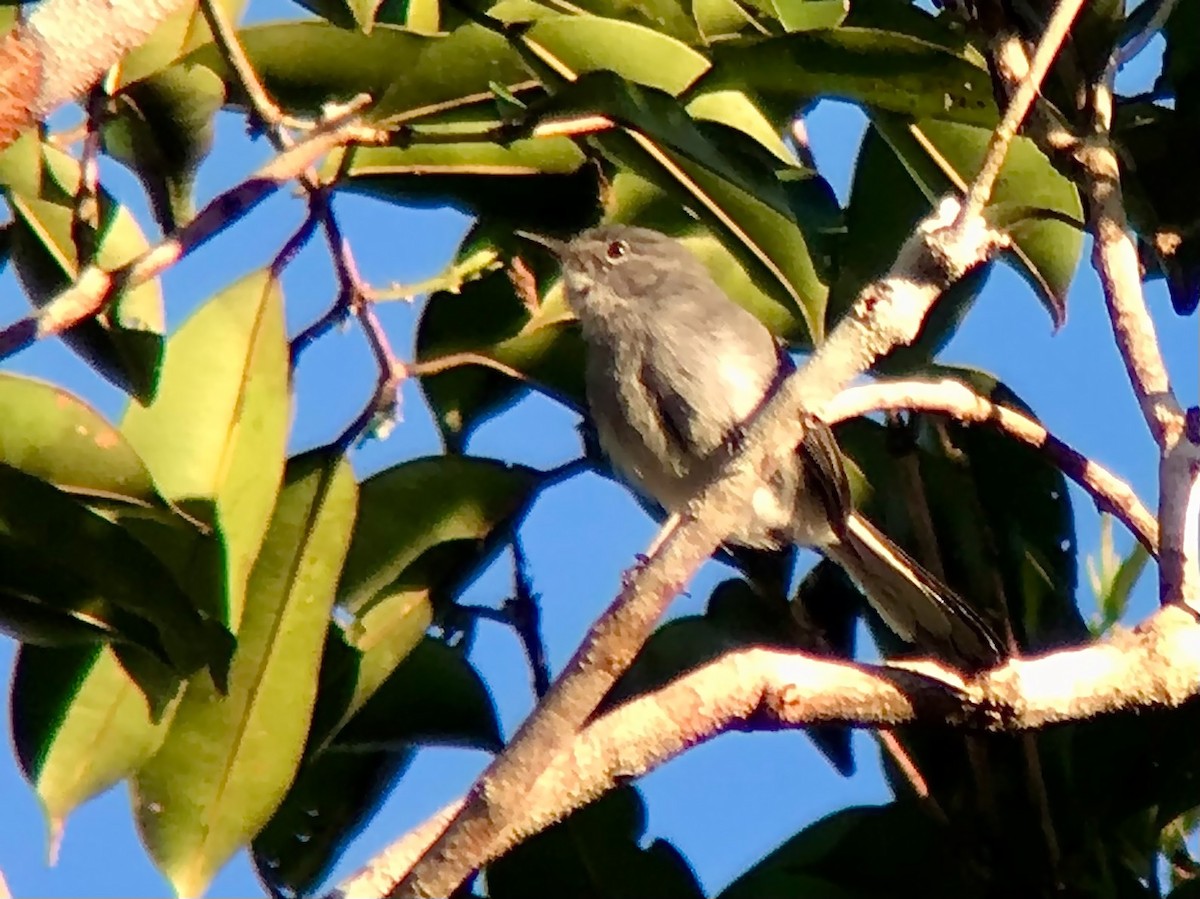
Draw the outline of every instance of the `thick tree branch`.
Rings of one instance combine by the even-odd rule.
[[[1120,712],[1174,708],[1200,696],[1200,623],[1187,611],[1167,606],[1132,631],[1118,630],[1101,642],[1008,662],[965,682],[932,660],[867,666],[789,651],[754,648],[735,651],[688,673],[656,691],[638,696],[592,722],[537,776],[524,798],[526,813],[516,825],[505,828],[476,864],[482,865],[625,780],[644,775],[697,744],[731,730],[770,730],[828,724],[889,728],[912,723],[977,731],[1018,732]],[[439,827],[461,803],[455,802],[395,843],[332,894],[347,899],[379,895],[419,856]]]
[[[671,517],[647,560],[627,576],[624,589],[593,627],[550,692],[468,794],[462,811],[392,892],[401,896],[442,896],[450,894],[480,862],[499,832],[525,819],[527,790],[558,748],[575,733],[629,664],[670,602],[696,569],[751,513],[747,499],[765,472],[776,468],[780,453],[790,454],[804,436],[804,419],[795,410],[819,408],[885,353],[916,338],[930,309],[945,289],[1007,244],[1007,238],[990,229],[979,215],[960,215],[962,204],[947,197],[904,244],[889,274],[864,288],[853,307],[803,367],[785,381],[748,423],[739,451],[713,459],[706,487],[691,501],[685,514]],[[972,204],[987,204],[989,184],[969,192]],[[1038,72],[1028,78],[1037,93]],[[1002,160],[1005,143],[994,154]]]
[[[1051,434],[1043,425],[1022,412],[997,404],[975,392],[964,383],[952,379],[883,381],[847,388],[819,411],[821,419],[831,423],[877,411],[913,410],[947,415],[964,422],[986,424],[1023,443],[1043,450],[1061,471],[1091,494],[1099,507],[1114,514],[1154,556],[1158,554],[1158,524],[1128,484]]]

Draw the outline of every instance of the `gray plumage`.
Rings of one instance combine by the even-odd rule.
[[[679,508],[695,494],[707,472],[699,462],[719,448],[762,402],[781,372],[777,342],[757,318],[728,298],[686,246],[656,231],[625,226],[607,226],[586,231],[567,243],[529,234],[561,259],[567,300],[579,320],[587,348],[586,390],[599,441],[618,474],[637,492],[669,511]],[[1001,643],[977,614],[853,510],[841,456],[828,428],[814,420],[791,468],[783,468],[752,497],[755,519],[730,540],[752,548],[776,548],[789,542],[816,548],[847,571],[891,629],[903,639],[960,664],[983,667],[1001,658]]]

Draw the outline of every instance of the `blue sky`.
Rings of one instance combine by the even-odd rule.
[[[992,371],[1014,388],[1058,435],[1128,479],[1149,507],[1155,505],[1156,456],[1111,340],[1103,300],[1085,256],[1070,296],[1067,325],[1056,335],[1042,306],[1012,271],[996,268],[972,313],[941,359]],[[644,779],[651,835],[670,839],[688,856],[707,891],[717,891],[757,858],[815,818],[846,805],[887,801],[889,793],[877,769],[875,744],[865,735],[855,736],[860,773],[846,780],[835,774],[800,733],[726,735],[694,750]],[[620,487],[587,474],[547,492],[531,513],[522,532],[537,590],[541,595],[550,660],[556,671],[615,591],[622,573],[656,529]],[[0,867],[15,895],[158,896],[168,889],[137,843],[124,785],[85,805],[69,819],[56,866],[48,866],[39,805],[10,757],[0,759]],[[341,197],[336,207],[366,278],[374,284],[416,281],[439,271],[470,222],[450,210],[405,210],[363,198]],[[172,328],[215,290],[267,261],[303,216],[303,203],[285,190],[231,230],[167,273],[163,281]],[[374,370],[357,331],[334,332],[306,353],[297,376],[298,405],[291,445],[295,451],[324,443],[340,432],[369,396]],[[479,752],[441,749],[423,752],[377,817],[343,860],[335,876],[343,877],[398,835],[464,790],[488,759]],[[577,456],[576,416],[536,394],[480,429],[468,447],[474,453],[546,467]],[[511,632],[484,622],[473,658],[493,688],[506,733],[510,733],[531,708],[527,665]],[[844,200],[864,120],[847,104],[825,102],[809,117],[809,130],[819,167]],[[5,362],[4,369],[45,378],[74,390],[117,419],[126,401],[59,345],[46,343]],[[372,442],[352,454],[360,476],[440,448],[421,395],[411,382],[403,390],[404,419],[386,442]],[[1180,400],[1197,403],[1196,322],[1175,318],[1161,282],[1148,287],[1149,301]],[[214,155],[201,169],[198,191],[201,201],[234,184],[268,156],[265,143],[247,144],[241,119],[223,114]],[[284,279],[292,333],[330,302],[335,285],[323,249],[318,242],[301,254]],[[421,304],[388,303],[380,312],[398,353],[408,355]],[[240,855],[220,874],[209,892],[212,896],[260,895],[246,858]],[[471,585],[466,601],[495,604],[508,594],[509,570],[503,559]],[[697,612],[724,569],[711,562],[673,607],[673,615]],[[1085,495],[1073,491],[1082,560],[1098,546],[1098,516]],[[106,164],[103,182],[147,221],[139,190],[124,171]],[[22,315],[23,301],[10,273],[0,279],[0,322]],[[250,3],[255,18],[297,14],[298,7],[272,0]],[[1135,621],[1152,609],[1155,592],[1148,577],[1136,593],[1130,616]],[[0,638],[0,671],[10,671],[15,645]],[[1085,617],[1095,610],[1087,579],[1081,576],[1080,601]],[[1156,59],[1155,47],[1130,76],[1145,81]],[[1130,538],[1118,529],[1118,548],[1127,550]]]

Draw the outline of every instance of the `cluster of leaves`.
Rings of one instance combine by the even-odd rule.
[[[198,895],[230,854],[250,843],[260,875],[274,891],[311,891],[423,745],[452,742],[496,751],[502,744],[489,694],[462,651],[426,634],[451,608],[456,590],[511,537],[544,474],[462,454],[472,429],[532,386],[582,409],[582,351],[546,258],[526,259],[542,290],[532,299],[510,269],[516,228],[564,233],[601,219],[646,225],[676,235],[704,260],[723,287],[798,350],[814,345],[895,252],[935,199],[972,176],[997,118],[986,62],[963,22],[894,0],[718,0],[578,3],[304,0],[314,18],[245,28],[238,35],[269,92],[294,116],[366,91],[372,120],[393,130],[391,145],[339,152],[322,170],[335,187],[403,203],[453,203],[478,219],[421,315],[416,352],[424,362],[466,352],[523,373],[521,383],[486,366],[452,368],[422,381],[448,453],[405,462],[358,483],[337,450],[285,455],[292,385],[281,288],[268,269],[231,284],[164,340],[161,287],[148,283],[65,336],[69,345],[133,398],[119,426],[54,386],[13,376],[0,378],[0,624],[22,641],[11,699],[16,754],[57,834],[72,808],[126,778],[148,851],[181,894]],[[1075,539],[1065,482],[1042,458],[989,433],[918,419],[899,427],[853,422],[838,434],[857,467],[859,503],[904,540],[915,503],[925,508],[947,577],[1029,647],[1048,647],[1087,636],[1075,606]],[[905,804],[847,811],[801,832],[728,889],[731,895],[830,890],[869,896],[937,875],[966,895],[1009,857],[1041,858],[1035,821],[1019,742],[986,740],[987,783],[957,736],[913,732],[903,737],[950,819],[1006,822],[988,831],[942,827]],[[164,232],[190,219],[193,170],[209,149],[215,112],[247,102],[196,10],[187,8],[126,59],[102,119],[104,150],[139,174]],[[1051,812],[1073,883],[1129,892],[1156,857],[1162,825],[1200,801],[1189,778],[1112,784],[1112,773],[1150,739],[1112,722],[1038,736]],[[80,163],[39,134],[29,134],[0,157],[0,183],[13,216],[3,230],[5,254],[33,303],[42,304],[78,276],[81,257],[115,268],[149,246],[140,225],[103,190],[87,250],[79,240]],[[612,893],[699,894],[685,860],[661,841],[645,848],[640,796],[629,786],[520,847],[488,870],[489,895],[569,891],[604,870]],[[802,605],[845,654],[862,602],[834,567],[820,564],[788,601],[770,602],[738,579],[714,592],[707,614],[664,625],[613,697],[626,697],[747,641],[809,646],[792,610]],[[1082,245],[1078,191],[1029,140],[1017,139],[987,212],[1016,238],[1009,258],[1058,322]],[[869,117],[847,206],[783,138],[798,108],[822,96],[854,101]],[[1143,99],[1121,105],[1117,123],[1144,180],[1143,230],[1194,227],[1152,183],[1161,168],[1145,162],[1187,136],[1183,117]],[[985,271],[954,287],[917,343],[884,361],[886,372],[948,374],[931,361],[971,305]],[[1165,84],[1194,105],[1196,55],[1181,38],[1198,4],[1184,2],[1170,24]],[[1196,273],[1183,248],[1161,267],[1185,298]],[[1009,404],[1018,400],[985,374],[951,372]],[[865,871],[855,862],[865,839],[895,862]],[[843,736],[823,744],[843,768],[851,765]],[[1189,772],[1183,749],[1161,770]],[[1156,723],[1164,742],[1183,724]],[[222,0],[231,19],[244,3]]]

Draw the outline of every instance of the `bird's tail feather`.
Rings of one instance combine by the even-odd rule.
[[[853,513],[847,518],[840,542],[823,549],[854,580],[889,627],[904,640],[935,653],[948,661],[976,668],[985,668],[997,663],[1005,654],[1004,645],[992,629],[967,603],[914,560],[889,538],[857,513]]]

